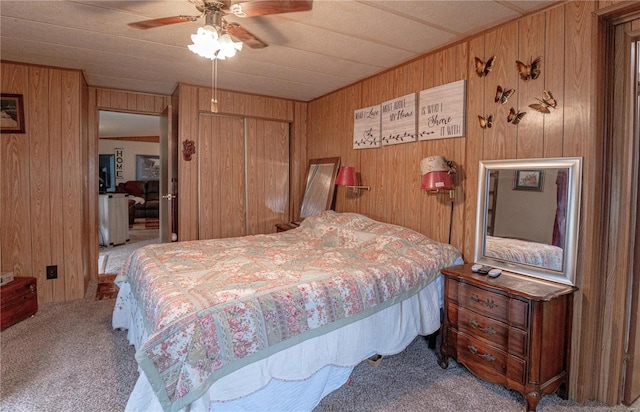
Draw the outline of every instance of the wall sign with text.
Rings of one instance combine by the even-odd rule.
[[[462,80],[425,90],[420,92],[418,137],[418,140],[425,140],[457,137],[464,136],[465,132],[465,109],[466,87],[466,80]]]
[[[354,111],[354,126],[353,149],[358,149],[380,147],[381,143],[380,139],[381,127],[381,106],[379,105],[369,107],[360,109]]]
[[[390,145],[416,141],[416,94],[412,93],[401,97],[390,100],[381,104],[382,115],[381,124],[381,137],[382,145]]]

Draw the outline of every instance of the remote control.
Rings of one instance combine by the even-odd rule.
[[[472,272],[477,273],[482,267],[482,265],[478,264],[474,264],[471,268]]]
[[[501,274],[501,270],[499,269],[493,268],[495,269],[491,269],[488,273],[488,277],[489,276],[493,278],[497,277]]]

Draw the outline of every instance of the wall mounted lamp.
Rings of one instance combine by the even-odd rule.
[[[431,156],[421,160],[420,164],[422,177],[421,188],[431,193],[443,193],[448,192],[450,199],[454,200],[455,188],[452,175],[456,172],[454,163],[446,159],[442,156]]]
[[[361,189],[370,191],[372,189],[368,186],[362,186],[358,185],[358,183],[354,167],[346,166],[342,166],[340,169],[336,179],[336,184],[352,189],[354,193],[358,193]]]
[[[455,194],[455,187],[452,176],[456,171],[455,163],[449,161],[442,156],[431,156],[421,160],[420,164],[422,177],[421,188],[430,193],[436,194],[448,192],[451,203],[449,235],[449,245],[451,242],[453,223],[453,213]]]

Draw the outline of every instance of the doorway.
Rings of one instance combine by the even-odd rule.
[[[606,204],[606,220],[607,246],[604,256],[604,272],[615,276],[615,282],[608,282],[607,292],[615,303],[604,316],[611,315],[606,326],[616,325],[611,330],[620,339],[612,340],[610,355],[611,365],[607,389],[610,389],[608,403],[623,403],[629,406],[640,397],[640,330],[638,323],[638,299],[640,295],[640,257],[638,245],[638,232],[640,217],[638,182],[640,147],[638,132],[640,117],[638,113],[638,74],[640,67],[638,60],[638,48],[640,41],[640,32],[637,28],[640,23],[640,6],[634,4],[632,9],[623,9],[604,17],[605,55],[612,63],[606,70],[605,138],[604,175],[606,188],[603,198]]]
[[[161,120],[160,116],[99,110],[98,137],[99,169],[97,178],[99,182],[98,204],[99,208],[99,226],[98,277],[113,276],[119,272],[127,257],[138,248],[146,245],[160,242],[160,228],[164,223],[159,215],[160,199],[160,148]]]

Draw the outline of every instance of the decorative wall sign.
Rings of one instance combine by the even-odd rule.
[[[124,149],[122,148],[116,148],[114,149],[115,159],[116,180],[123,180],[124,178]]]
[[[381,127],[381,137],[382,145],[390,145],[416,141],[416,94],[412,93],[383,103],[381,105],[382,114]]]
[[[377,147],[381,146],[380,134],[381,132],[381,105],[377,105],[359,109],[354,111],[354,126],[353,149],[359,149]]]
[[[455,82],[421,91],[420,94],[420,112],[418,132],[418,140],[424,140],[459,137],[465,135],[465,112],[466,80],[461,80]]]

